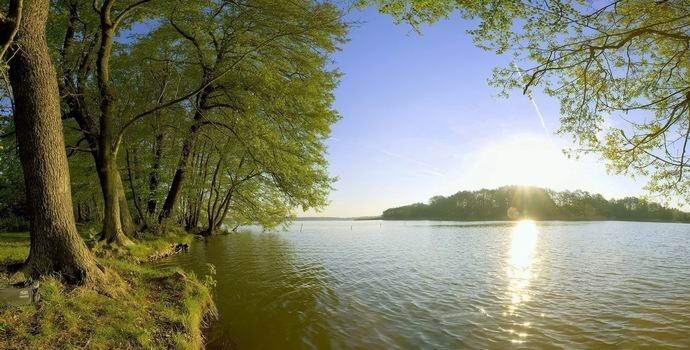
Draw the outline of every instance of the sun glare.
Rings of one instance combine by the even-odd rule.
[[[538,236],[538,229],[536,223],[531,220],[523,220],[518,222],[511,232],[511,238],[507,264],[508,284],[508,291],[510,299],[510,303],[507,311],[503,316],[513,316],[517,314],[520,307],[523,303],[530,301],[530,283],[534,278],[535,263],[534,259]],[[511,340],[514,343],[523,343],[528,335],[528,332],[517,332],[510,328],[508,331],[511,337],[518,337]],[[529,328],[530,322],[523,322],[524,329]]]
[[[497,187],[510,184],[514,185],[535,186],[554,188],[561,188],[572,187],[573,183],[581,182],[577,175],[579,167],[566,157],[561,151],[562,147],[554,143],[548,137],[528,134],[529,135],[516,135],[498,143],[493,144],[480,151],[472,163],[468,176],[481,182],[481,187]]]
[[[533,276],[533,267],[536,244],[538,239],[538,231],[536,223],[531,220],[521,220],[514,228],[511,233],[511,239],[508,264],[509,290],[511,301],[510,312],[513,313],[517,309],[518,305],[530,300],[529,284]]]
[[[515,268],[524,268],[529,267],[537,239],[537,232],[538,234],[536,223],[532,220],[521,220],[513,230],[511,236],[510,261],[510,265]]]

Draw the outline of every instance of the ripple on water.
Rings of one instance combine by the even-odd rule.
[[[216,265],[218,283],[216,299],[222,317],[208,332],[209,348],[218,349],[236,346],[241,349],[460,348],[690,348],[690,253],[690,231],[687,225],[605,222],[589,223],[521,223],[373,222],[304,222],[302,230],[273,233],[245,233],[213,238],[194,245],[188,254],[176,256],[167,264],[179,264],[200,274],[206,273],[206,262]]]

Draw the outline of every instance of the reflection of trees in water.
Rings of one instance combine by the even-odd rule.
[[[229,339],[238,344],[240,348],[301,348],[310,343],[319,348],[328,347],[329,341],[326,308],[336,302],[334,294],[326,280],[329,276],[318,259],[311,259],[303,254],[298,257],[292,245],[277,234],[238,233],[209,239],[205,244],[198,244],[199,248],[193,254],[194,270],[202,273],[207,262],[216,265],[218,285],[216,291],[216,300],[221,316],[208,334],[208,348],[227,348]]]
[[[472,228],[490,228],[511,227],[515,225],[515,222],[505,221],[497,221],[495,222],[490,222],[468,223],[458,223],[442,224],[420,225],[420,226],[443,227]]]

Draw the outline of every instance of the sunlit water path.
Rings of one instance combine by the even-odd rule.
[[[207,333],[210,349],[290,349],[493,348],[690,348],[690,225],[672,224],[606,222],[472,222],[383,222],[375,221],[341,222],[297,222],[286,232],[233,234],[195,243],[189,253],[173,258],[186,268],[204,275],[207,262],[216,265],[218,282],[216,297],[221,317]]]

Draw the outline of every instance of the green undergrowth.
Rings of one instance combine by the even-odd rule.
[[[29,251],[29,235],[25,232],[21,232],[19,233],[0,233],[0,270],[3,270],[5,266],[12,264],[22,263],[28,255]]]
[[[212,276],[205,276],[202,283],[197,277],[178,268],[163,268],[151,263],[139,263],[134,260],[156,254],[157,250],[168,248],[171,243],[188,242],[192,239],[177,233],[160,237],[149,237],[138,240],[119,257],[114,249],[98,259],[101,265],[118,273],[127,286],[126,292],[116,298],[100,294],[92,287],[65,287],[57,277],[45,277],[40,282],[39,292],[41,300],[37,305],[13,306],[0,305],[0,349],[71,349],[76,348],[99,349],[198,349],[204,347],[201,331],[205,317],[215,316],[215,308],[210,290],[214,283]],[[8,263],[21,262],[28,255],[28,236],[24,234],[0,234],[0,261]],[[9,281],[7,275],[3,274],[0,283]]]

